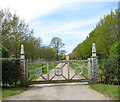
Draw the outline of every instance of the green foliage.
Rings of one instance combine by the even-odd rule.
[[[117,39],[118,33],[118,10],[113,11],[114,10],[111,10],[110,14],[109,14],[103,17],[105,18],[101,18],[100,22],[97,24],[95,29],[89,33],[89,35],[82,43],[78,44],[78,46],[74,49],[72,53],[72,57],[87,58],[91,56],[92,43],[95,43],[96,45],[97,56],[100,58],[104,57],[108,57],[110,55],[110,51],[111,45],[115,43],[116,42],[118,38]]]
[[[2,82],[3,86],[16,86],[16,84],[20,82],[21,71],[20,66],[20,59],[1,59],[0,60],[2,60]]]
[[[24,20],[20,19],[16,14],[12,14],[9,9],[4,9],[6,10],[0,10],[0,23],[1,27],[0,31],[2,39],[2,43],[5,47],[6,48],[7,48],[11,56],[14,56],[16,58],[20,58],[20,48],[22,43],[25,47],[25,55],[26,55],[25,57],[29,59],[43,59],[50,60],[46,58],[48,58],[48,57],[53,59],[55,57],[52,55],[55,55],[51,48],[50,48],[43,46],[42,45],[42,41],[40,37],[38,38],[34,37],[34,31],[29,28],[29,25],[24,22]],[[45,57],[46,53],[48,56],[51,51],[51,56]]]
[[[118,87],[120,86],[116,85],[108,85],[104,84],[106,85],[100,84],[91,84],[90,87],[103,94],[109,96],[113,98],[111,99],[118,100],[119,96],[118,92],[119,94],[118,90],[119,92],[118,88],[119,89]]]
[[[110,54],[111,56],[116,55],[120,54],[119,53],[118,42],[114,44],[113,44],[110,49]]]
[[[61,56],[61,53],[63,55],[67,52],[61,48],[65,47],[63,46],[65,45],[59,37],[54,37],[51,39],[50,46],[52,46],[55,52],[57,62],[59,58],[59,56]]]
[[[101,76],[101,81],[104,80],[104,83],[110,83],[108,84],[114,83],[115,79],[117,80],[117,84],[118,82],[120,77],[118,71],[119,73],[118,62],[118,56],[112,56],[106,59],[102,59],[100,62],[99,67],[99,76]]]
[[[12,88],[2,88],[2,99],[4,99],[9,96],[15,95],[28,90],[30,88],[26,87],[21,87],[23,88],[19,87],[14,88],[16,87]]]
[[[55,60],[55,52],[53,48],[46,46],[48,47],[42,47],[42,51],[41,52],[42,56],[40,56],[48,61],[53,60]]]
[[[9,58],[9,53],[7,49],[2,45],[0,43],[0,57],[5,58]]]

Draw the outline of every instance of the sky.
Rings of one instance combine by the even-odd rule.
[[[72,52],[72,51],[78,44],[83,42],[92,30],[94,30],[94,29],[102,17],[103,19],[104,15],[106,15],[110,13],[111,9],[113,9],[113,10],[118,8],[118,1],[120,0],[0,0],[0,9],[8,8],[10,9],[12,13],[16,13],[20,18],[25,20],[26,23],[28,23],[30,28],[33,29],[35,34],[33,35],[36,37],[40,37],[42,40],[43,45],[47,45],[46,46],[50,44],[50,40],[54,37],[58,37],[62,39],[62,41],[65,45],[64,49],[66,50],[67,54]]]

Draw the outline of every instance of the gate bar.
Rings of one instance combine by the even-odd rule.
[[[88,58],[88,77],[90,81],[91,79],[91,67],[90,58]]]
[[[47,78],[49,81],[49,63],[47,63]]]
[[[67,65],[68,67],[68,81],[70,78],[70,72],[69,67],[70,69],[69,65],[69,61]]]

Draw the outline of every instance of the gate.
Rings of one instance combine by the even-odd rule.
[[[21,47],[21,59],[22,57],[21,61],[22,75],[23,84],[29,83],[30,84],[45,83],[68,82],[73,82],[88,81],[86,82],[92,81],[93,83],[97,83],[97,61],[95,45],[93,42],[92,53],[92,60],[90,60],[90,58],[87,59],[89,60],[83,60],[69,61],[71,60],[63,61],[58,61],[46,62],[42,62],[28,63],[27,60],[25,65],[24,52],[23,44]],[[33,75],[30,79],[29,77],[30,73],[28,73],[30,68],[31,69],[32,69],[34,74]],[[85,65],[88,64],[87,67],[88,75],[86,75],[83,73],[85,68]],[[81,63],[81,66],[75,66],[74,63]],[[39,64],[40,66],[36,68],[36,67],[32,66],[35,64]],[[92,62],[92,72],[91,69],[91,63]],[[56,67],[55,63],[59,64]],[[34,78],[37,77],[37,78],[35,81]],[[91,71],[92,73],[92,79],[91,76]]]
[[[83,81],[91,81],[91,70],[90,59],[87,60],[75,61],[61,61],[49,62],[45,62],[41,63],[43,62],[37,63],[30,63],[28,64],[29,68],[33,68],[32,69],[34,73],[34,74],[30,80],[28,81],[33,84],[34,82],[34,84],[39,83],[49,83],[53,82],[51,83],[56,82],[68,82]],[[88,77],[83,73],[84,67],[88,62]],[[79,63],[77,62],[83,63],[83,65],[78,67],[77,67],[72,63],[77,63],[75,62]],[[42,66],[38,68],[35,68],[31,65],[33,65],[36,64],[42,65]],[[37,77],[39,78],[35,80],[37,81],[31,81],[35,78],[33,77]],[[55,63],[59,63],[58,64],[57,66],[52,65]],[[44,74],[44,69],[47,72],[45,73]],[[48,68],[51,67],[53,68]]]

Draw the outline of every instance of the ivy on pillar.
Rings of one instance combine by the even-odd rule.
[[[95,84],[97,83],[97,71],[98,73],[97,64],[97,59],[96,52],[95,43],[93,43],[92,46],[92,83]]]

